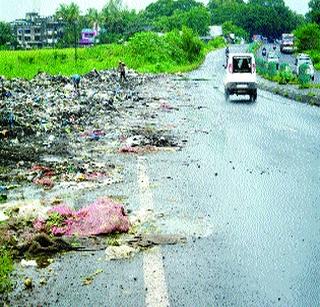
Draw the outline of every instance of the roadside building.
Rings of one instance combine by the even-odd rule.
[[[13,33],[16,37],[18,42],[19,47],[24,49],[39,48],[50,46],[54,46],[63,33],[63,23],[59,21],[54,20],[53,16],[49,17],[42,17],[37,13],[27,13],[25,19],[18,19],[10,23]]]

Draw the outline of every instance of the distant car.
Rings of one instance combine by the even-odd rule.
[[[293,34],[289,34],[284,33],[282,36],[280,47],[280,51],[283,53],[293,53],[295,49],[294,42],[294,36]]]
[[[255,56],[251,53],[230,53],[229,56],[226,68],[226,76],[224,80],[225,93],[225,97],[228,102],[230,95],[249,95],[251,101],[255,102],[257,98],[257,88],[256,67]]]
[[[276,52],[272,51],[271,50],[268,54],[267,58],[267,62],[270,63],[274,63],[276,64],[276,68],[279,69],[279,57]]]
[[[296,74],[299,75],[301,65],[306,64],[308,65],[307,74],[310,75],[310,76],[313,82],[315,79],[315,70],[311,59],[309,55],[305,54],[301,54],[297,56],[296,61]]]

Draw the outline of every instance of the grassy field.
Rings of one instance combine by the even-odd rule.
[[[20,77],[30,79],[41,70],[51,74],[55,74],[71,75],[75,73],[83,74],[95,68],[98,69],[108,69],[116,66],[118,60],[123,58],[124,53],[123,46],[111,45],[106,46],[100,46],[92,48],[84,48],[78,50],[78,61],[76,62],[74,58],[74,49],[59,49],[36,50],[20,51],[0,51],[0,75],[4,75],[8,78]]]
[[[56,49],[17,51],[0,51],[0,74],[8,78],[13,78],[17,77],[30,79],[40,71],[55,75],[60,74],[68,76],[75,74],[84,74],[94,69],[100,70],[107,69],[116,68],[120,59],[129,67],[141,72],[167,72],[169,73],[191,71],[201,64],[204,58],[205,54],[209,51],[223,46],[224,41],[220,38],[205,45],[191,33],[186,31],[182,34],[174,32],[169,33],[162,38],[153,33],[140,33],[134,36],[128,43],[121,45],[114,44],[110,45],[102,45],[89,48],[78,48],[78,60],[75,62],[74,49]]]
[[[13,268],[13,263],[9,253],[4,247],[0,247],[0,296],[7,292],[11,289],[12,285],[10,278],[10,273],[12,272]]]

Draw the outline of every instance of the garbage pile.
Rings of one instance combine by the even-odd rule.
[[[8,244],[19,254],[53,253],[74,248],[68,243],[68,238],[85,238],[113,233],[128,232],[131,225],[124,206],[105,197],[106,186],[122,180],[124,166],[116,164],[121,153],[143,153],[157,149],[179,147],[178,143],[171,133],[170,128],[161,126],[158,114],[175,110],[167,100],[162,100],[149,89],[149,84],[153,82],[153,86],[157,86],[157,76],[144,75],[129,71],[126,81],[120,82],[118,74],[114,71],[93,71],[81,77],[80,88],[76,90],[70,78],[39,73],[35,78],[29,81],[22,79],[3,80],[3,84],[7,95],[0,100],[0,243]]]
[[[35,202],[23,202],[5,212],[10,216],[9,222],[0,226],[0,241],[1,245],[8,244],[21,256],[25,253],[32,254],[36,254],[45,252],[52,253],[72,249],[68,242],[60,237],[87,237],[100,235],[104,235],[117,232],[118,233],[128,232],[130,227],[129,219],[124,209],[123,205],[117,203],[106,197],[102,197],[79,210],[75,210],[64,204],[60,204],[52,207]]]
[[[6,91],[10,92],[11,96],[0,100],[0,133],[1,145],[0,150],[5,152],[6,162],[10,157],[6,151],[9,146],[10,151],[26,139],[37,148],[36,152],[30,153],[31,159],[33,155],[45,152],[57,152],[56,147],[62,143],[62,153],[70,155],[70,138],[73,133],[86,133],[85,127],[89,125],[99,126],[102,117],[110,123],[114,122],[115,117],[127,117],[126,106],[135,107],[133,103],[143,99],[136,90],[137,86],[153,78],[148,75],[140,75],[133,72],[129,73],[126,83],[120,83],[115,71],[104,71],[98,72],[94,70],[81,78],[80,93],[76,92],[70,79],[62,76],[51,76],[45,73],[40,73],[30,81],[20,79],[4,80],[3,84]],[[96,126],[89,134],[90,140],[98,140],[105,132]]]

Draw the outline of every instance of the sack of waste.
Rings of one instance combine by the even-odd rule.
[[[40,231],[46,231],[56,236],[71,236],[75,235],[80,237],[84,237],[104,234],[108,234],[116,232],[128,232],[130,225],[128,217],[125,213],[123,205],[118,204],[107,198],[100,198],[88,206],[76,211],[65,205],[60,205],[55,207],[50,210],[48,219],[44,220],[37,220],[33,223],[35,228]]]

